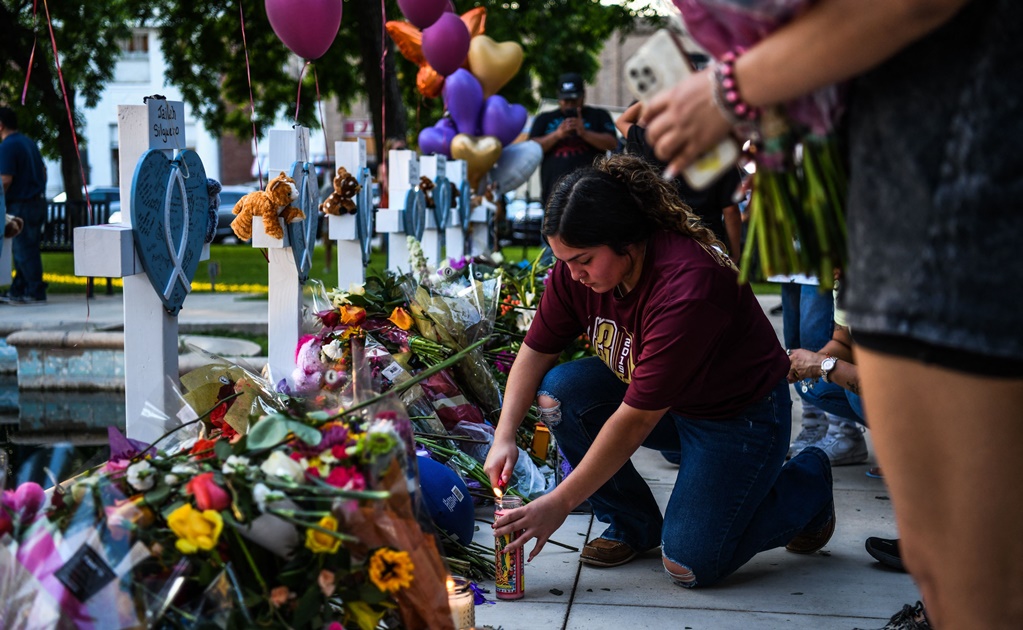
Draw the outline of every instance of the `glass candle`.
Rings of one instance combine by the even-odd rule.
[[[473,628],[475,624],[475,612],[474,595],[469,586],[469,582],[465,577],[453,576],[448,579],[447,585],[448,595],[448,601],[455,630],[464,630]]]
[[[505,548],[519,537],[520,532],[515,532],[509,535],[495,537],[495,589],[497,598],[506,600],[519,599],[524,596],[524,553],[521,547],[509,552],[505,552]],[[504,510],[509,510],[523,506],[522,500],[518,497],[499,495],[496,501],[495,520],[504,514]]]

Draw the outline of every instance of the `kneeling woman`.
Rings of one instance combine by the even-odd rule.
[[[825,545],[835,528],[829,459],[812,446],[785,464],[791,426],[791,404],[786,376],[790,364],[749,285],[739,286],[735,268],[722,253],[712,232],[701,226],[665,181],[639,158],[617,154],[564,177],[556,186],[545,211],[543,232],[557,259],[535,318],[510,373],[503,410],[485,468],[494,485],[508,482],[517,457],[515,432],[535,398],[543,418],[574,470],[554,491],[496,520],[497,535],[523,530],[518,546],[535,537],[531,560],[574,507],[588,499],[596,517],[609,525],[602,535],[586,544],[580,561],[598,567],[618,566],[660,545],[665,570],[682,587],[711,585],[732,573],[759,552],[785,545],[793,552],[812,553]],[[642,444],[680,461],[680,470],[663,518],[651,492],[629,459]],[[597,355],[555,367],[560,351],[585,330]]]

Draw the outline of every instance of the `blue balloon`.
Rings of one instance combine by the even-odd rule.
[[[419,456],[418,462],[420,485],[425,506],[434,523],[463,545],[467,545],[472,541],[475,529],[475,517],[473,501],[464,482],[458,474],[448,467],[425,456]]]

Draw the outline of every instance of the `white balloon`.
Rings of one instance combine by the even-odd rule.
[[[491,171],[491,178],[498,183],[502,192],[508,192],[517,188],[526,182],[542,161],[543,151],[539,143],[532,140],[528,140],[523,142],[512,144],[504,148],[497,162]]]

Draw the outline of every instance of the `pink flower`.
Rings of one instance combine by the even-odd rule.
[[[186,490],[195,497],[195,505],[201,510],[213,510],[218,512],[227,508],[231,503],[231,498],[228,492],[214,482],[212,472],[207,472],[199,475],[190,480],[186,485]]]
[[[334,468],[330,473],[326,479],[327,483],[336,487],[349,490],[365,490],[366,484],[364,476],[353,467],[339,467]]]

